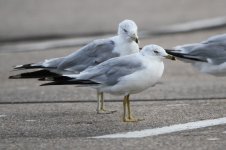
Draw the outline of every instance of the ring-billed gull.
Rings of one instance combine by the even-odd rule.
[[[73,74],[81,72],[89,67],[94,66],[107,60],[111,58],[116,57],[122,56],[138,52],[139,51],[138,40],[137,26],[135,22],[131,20],[124,20],[119,24],[118,31],[118,35],[107,39],[96,40],[92,42],[71,54],[65,57],[55,58],[45,60],[38,63],[33,63],[22,65],[18,65],[13,69],[43,69],[37,71],[19,74],[19,75],[10,76],[9,78],[13,79],[24,78],[43,78],[56,76],[67,73],[68,74]],[[98,101],[97,106],[97,113],[103,113],[108,112],[104,108],[104,101],[103,92],[97,92],[97,97]]]
[[[53,85],[76,84],[85,84],[86,86],[90,86],[97,89],[99,93],[104,92],[119,95],[124,95],[123,106],[124,110],[123,117],[123,121],[128,122],[134,122],[139,120],[134,118],[133,118],[131,114],[130,107],[130,102],[129,98],[130,94],[135,94],[140,92],[154,85],[160,80],[164,70],[164,65],[162,60],[163,58],[174,59],[174,57],[166,53],[164,49],[159,46],[155,45],[149,45],[144,47],[140,52],[133,54],[125,56],[110,59],[94,67],[86,69],[78,74],[72,75],[66,75],[61,78],[55,78],[54,82],[47,83],[42,85]],[[126,116],[126,108],[128,112],[128,116]]]
[[[226,34],[221,34],[223,35],[218,35],[208,38],[207,40],[200,43],[189,44],[175,47],[175,49],[173,50],[166,50],[166,52],[179,58],[183,61],[190,63],[201,72],[217,76],[225,76],[226,74]]]

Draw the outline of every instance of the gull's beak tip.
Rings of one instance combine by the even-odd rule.
[[[128,35],[132,40],[138,44],[139,42],[139,38],[137,34],[135,33],[133,34],[128,34]]]
[[[139,41],[138,38],[135,38],[135,41],[138,45]]]
[[[167,59],[174,60],[175,62],[176,58],[175,57],[171,55],[168,55],[164,57]]]

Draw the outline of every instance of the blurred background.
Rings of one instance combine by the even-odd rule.
[[[219,17],[225,17],[226,12],[225,7],[226,0],[198,0],[200,1],[192,0],[171,0],[167,1],[163,0],[151,0],[147,1],[143,0],[139,1],[135,0],[127,0],[125,1],[115,0],[110,1],[100,0],[93,1],[85,0],[9,0],[0,0],[0,41],[3,42],[15,40],[29,40],[47,38],[72,37],[96,35],[110,33],[115,33],[117,29],[118,23],[127,18],[135,21],[139,27],[139,31],[151,31],[153,32],[157,29],[175,24]]]

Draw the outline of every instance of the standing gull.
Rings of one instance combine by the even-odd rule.
[[[207,40],[200,43],[189,44],[175,47],[175,49],[173,50],[166,50],[166,52],[179,58],[183,61],[190,63],[201,72],[217,76],[225,76],[226,74],[226,34],[221,34],[223,35],[219,35],[208,38]]]
[[[123,106],[123,122],[135,122],[140,120],[132,117],[130,107],[130,102],[129,98],[130,94],[135,94],[140,92],[154,85],[160,80],[164,70],[164,65],[162,60],[163,58],[174,59],[174,57],[167,54],[164,49],[159,46],[155,45],[148,45],[143,48],[140,52],[133,54],[125,56],[110,59],[94,67],[86,69],[78,74],[74,75],[65,75],[61,77],[56,77],[53,82],[47,83],[42,85],[54,85],[77,84],[83,84],[86,86],[90,86],[97,89],[98,92],[100,93],[104,92],[117,95],[124,95]],[[126,108],[129,114],[126,117]]]
[[[139,52],[138,39],[137,30],[137,26],[134,21],[130,20],[124,20],[119,24],[118,31],[118,35],[107,39],[96,40],[90,43],[78,50],[69,55],[64,57],[48,59],[37,63],[33,63],[22,65],[17,65],[14,69],[18,70],[25,69],[42,69],[37,71],[24,73],[8,77],[11,79],[28,78],[39,78],[44,80],[47,78],[58,76],[64,74],[76,74],[90,67],[95,66],[111,58],[116,57],[122,56],[134,53]],[[103,113],[108,112],[104,108],[104,101],[103,92],[97,92],[97,100],[98,98],[97,111],[99,113]]]

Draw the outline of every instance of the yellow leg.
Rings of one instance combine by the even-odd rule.
[[[97,113],[100,113],[100,102],[101,104],[100,100],[101,102],[100,98],[100,94],[97,90]]]
[[[135,122],[145,120],[143,119],[136,119],[133,117],[132,117],[131,113],[130,104],[129,95],[128,95],[124,97],[126,98],[125,99],[128,111],[128,117],[127,118],[125,117],[127,119],[124,119],[124,122]]]
[[[127,119],[126,114],[126,110],[127,100],[127,96],[124,96],[123,105],[123,120],[125,123]]]
[[[111,111],[106,110],[104,107],[104,96],[103,92],[97,92],[97,97],[98,101],[97,108],[97,113],[100,114],[110,114],[116,112],[115,110]]]
[[[132,119],[131,113],[130,104],[129,95],[128,95],[126,100],[127,102],[128,115],[128,119]]]
[[[100,94],[100,96],[101,100],[100,98],[101,105],[100,109],[104,111],[105,111],[104,106],[104,95],[102,91]]]

